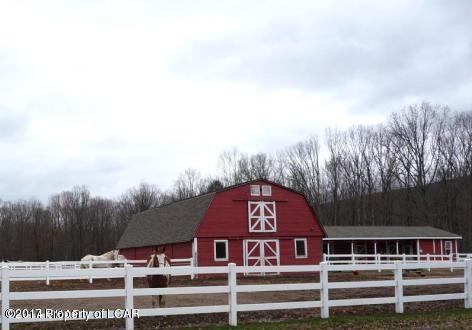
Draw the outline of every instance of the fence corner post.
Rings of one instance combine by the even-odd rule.
[[[228,285],[229,291],[228,295],[229,315],[229,326],[237,326],[237,280],[236,263],[228,263]]]
[[[5,311],[9,309],[10,309],[10,299],[9,295],[10,289],[10,279],[9,270],[8,266],[3,265],[1,269],[1,274],[2,278],[1,285],[1,308],[2,312],[1,319],[2,323],[1,324],[1,329],[3,330],[7,330],[11,327],[9,327],[10,321],[6,316],[6,315]]]
[[[325,262],[321,262],[320,265],[321,269],[320,270],[320,287],[321,285],[320,292],[321,314],[321,318],[329,318],[329,303],[328,272],[328,264]]]
[[[124,280],[125,288],[125,309],[133,315],[132,311],[134,307],[133,295],[134,287],[133,288],[134,283],[133,279],[134,279],[132,271],[133,271],[133,267],[131,264],[127,264],[124,266],[125,272],[125,276]],[[125,322],[125,326],[126,330],[130,330],[134,329],[134,317],[128,317]]]
[[[395,296],[396,300],[395,307],[395,312],[398,313],[402,313],[404,312],[403,291],[403,264],[399,262],[395,262]]]

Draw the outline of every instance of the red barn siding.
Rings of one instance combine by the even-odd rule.
[[[223,240],[227,238],[221,237],[219,238],[206,238],[198,239],[198,266],[222,266],[226,265],[230,262],[236,263],[238,265],[244,265],[244,239],[228,239],[228,261],[214,261],[214,240]],[[281,265],[295,265],[318,264],[322,259],[321,244],[322,244],[320,239],[316,237],[304,237],[300,236],[296,238],[307,238],[307,248],[308,254],[307,258],[295,258],[295,249],[294,238],[279,238],[279,258]]]
[[[324,233],[307,202],[302,195],[272,184],[272,196],[250,196],[250,185],[248,184],[216,194],[208,210],[200,224],[197,231],[198,245],[198,265],[204,266],[219,265],[224,265],[231,261],[239,265],[244,265],[243,246],[245,239],[279,239],[280,264],[284,265],[307,264],[319,263],[322,258],[322,238]],[[275,201],[276,207],[276,232],[255,233],[249,232],[248,205],[248,201]],[[227,239],[228,243],[229,261],[214,261],[214,240],[220,240]],[[294,238],[307,238],[308,258],[295,258]],[[262,181],[250,184],[267,185]]]
[[[167,256],[172,259],[177,259],[192,258],[192,242],[185,242],[183,243],[179,243],[164,245],[165,251]],[[151,255],[152,251],[152,247],[138,247],[136,248],[129,248],[120,250],[120,254],[124,255],[127,259],[134,260],[145,260]]]
[[[248,184],[216,194],[197,231],[197,237],[256,237],[261,236],[269,238],[274,238],[284,236],[315,236],[322,237],[324,233],[305,199],[302,195],[280,187],[272,185],[272,196],[268,197],[256,197],[250,196]],[[276,201],[277,231],[273,233],[250,233],[248,223],[248,200],[255,201]],[[263,182],[253,183],[254,184],[268,184]]]

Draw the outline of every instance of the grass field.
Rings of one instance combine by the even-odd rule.
[[[309,329],[313,328],[320,329],[472,329],[472,310],[458,309],[438,312],[420,312],[400,314],[389,314],[370,316],[363,316],[341,315],[332,317],[328,319],[312,318],[284,322],[262,323],[251,323],[239,325],[237,328],[226,326],[217,326],[191,329],[212,329],[216,330],[221,329]]]

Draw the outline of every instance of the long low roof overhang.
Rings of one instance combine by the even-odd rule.
[[[459,237],[456,236],[452,237],[341,237],[331,238],[327,237],[322,239],[326,241],[337,240],[414,240],[420,239],[422,240],[449,239],[462,239],[462,237]]]

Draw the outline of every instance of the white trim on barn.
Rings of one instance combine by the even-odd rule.
[[[294,238],[294,244],[295,254],[295,258],[299,259],[303,259],[308,257],[308,251],[307,238]],[[297,245],[297,241],[302,241],[304,244],[304,248],[305,252],[304,255],[298,255]]]
[[[260,196],[260,186],[258,185],[250,185],[250,195],[253,196]]]
[[[262,196],[272,196],[272,190],[270,185],[262,185],[261,190]]]
[[[249,232],[277,232],[276,206],[275,202],[253,201],[248,201],[248,212]],[[255,214],[259,211],[259,215]]]
[[[229,259],[229,255],[228,244],[229,246],[228,240],[215,240],[213,241],[214,243],[214,261],[228,261]],[[225,243],[225,258],[217,258],[216,251],[216,244],[218,243]]]
[[[441,238],[440,242],[440,246],[441,258],[441,260],[445,259],[443,257],[443,241]]]
[[[192,246],[192,254],[194,265],[196,268],[198,265],[198,241],[196,237],[193,239]]]

